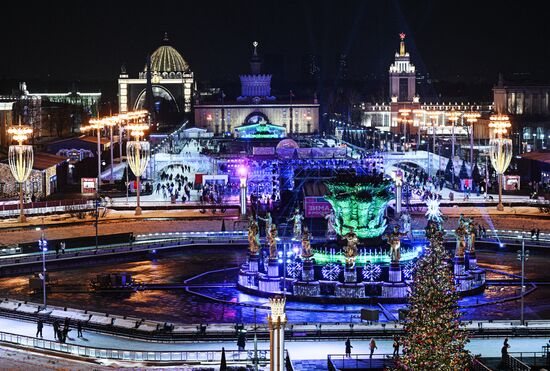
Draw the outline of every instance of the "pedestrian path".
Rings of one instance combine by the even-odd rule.
[[[74,326],[68,335],[67,343],[76,345],[109,349],[114,349],[160,351],[203,351],[212,350],[219,351],[223,346],[227,349],[237,349],[236,341],[226,341],[198,342],[191,339],[184,343],[165,343],[120,337],[115,335],[91,332],[85,330],[82,338],[77,338]],[[307,340],[303,341],[287,341],[286,345],[292,360],[326,360],[327,354],[344,354],[344,340],[326,340],[318,341]],[[499,357],[504,338],[500,337],[472,339],[466,347],[474,354],[480,354],[484,357]],[[37,328],[36,322],[17,319],[0,317],[0,331],[14,334],[35,337]],[[543,346],[548,344],[548,338],[510,338],[510,352],[540,352]],[[393,339],[377,339],[378,348],[375,354],[388,354],[393,352]],[[368,353],[370,339],[362,340],[352,340],[354,353],[363,354]],[[54,340],[53,329],[50,324],[44,324],[43,337],[47,340]],[[258,350],[267,350],[269,346],[269,341],[258,341]],[[252,335],[249,335],[246,350],[253,349]]]

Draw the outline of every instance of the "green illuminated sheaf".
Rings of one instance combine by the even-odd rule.
[[[388,250],[388,252],[369,251],[368,253],[362,252],[357,257],[355,262],[357,266],[363,266],[370,262],[374,264],[388,264],[392,261]],[[319,265],[324,265],[330,263],[334,263],[345,264],[346,262],[345,254],[341,251],[333,254],[323,251],[313,250],[314,252],[315,263]],[[401,262],[416,259],[419,255],[419,250],[412,248],[401,250]]]
[[[393,195],[390,190],[391,182],[373,177],[368,177],[364,178],[355,178],[332,182],[326,184],[330,192],[325,198],[332,206],[336,216],[335,228],[338,234],[345,235],[352,228],[359,238],[365,239],[378,237],[382,235],[386,228],[386,221],[384,217],[384,211],[389,201],[393,199]]]

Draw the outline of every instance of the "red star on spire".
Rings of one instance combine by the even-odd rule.
[[[405,33],[400,33],[399,36],[401,40],[404,40],[406,35]]]

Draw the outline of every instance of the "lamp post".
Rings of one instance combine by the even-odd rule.
[[[421,138],[421,131],[425,126],[425,110],[421,109],[417,109],[413,110],[414,115],[413,124],[413,125],[417,127],[417,143],[416,148],[418,152],[420,144]]]
[[[41,250],[42,254],[42,279],[43,301],[43,305],[44,305],[43,309],[45,310],[47,306],[46,291],[46,268],[45,263],[46,259],[45,255],[47,250],[48,250],[48,242],[45,238],[44,233],[42,233],[40,238],[38,242],[40,250]]]
[[[435,154],[436,133],[437,121],[440,114],[440,112],[434,111],[428,111],[428,116],[430,119],[430,121],[426,123],[428,127],[431,127],[432,131],[432,151],[429,151],[429,157],[432,155],[432,159]],[[429,169],[431,169],[431,164],[432,160],[429,158]]]
[[[101,138],[100,134],[105,125],[105,120],[97,118],[95,119],[90,119],[89,125],[82,127],[80,131],[96,130],[97,140],[97,168],[98,166],[97,173],[97,188],[98,194],[101,187],[101,144],[100,142]]]
[[[479,112],[472,111],[464,114],[464,116],[466,120],[466,122],[470,124],[470,159],[471,167],[470,176],[473,180],[474,156],[473,158],[474,136],[474,125],[478,120],[480,116],[481,116]]]
[[[453,109],[448,113],[448,119],[451,123],[452,126],[451,131],[451,160],[453,165],[452,170],[452,186],[454,189],[455,181],[454,161],[455,153],[455,126],[461,114]]]
[[[140,178],[147,166],[150,156],[150,143],[141,139],[145,135],[144,131],[150,127],[145,123],[140,121],[144,114],[142,111],[136,111],[137,122],[128,125],[128,130],[130,131],[130,135],[136,139],[127,142],[127,160],[130,167],[136,177],[136,193],[137,197],[136,204],[135,215],[141,215],[142,211],[140,205]]]
[[[521,237],[521,250],[517,250],[517,257],[521,262],[521,297],[520,316],[520,320],[522,327],[524,324],[524,303],[525,287],[524,283],[525,277],[525,262],[529,257],[529,250],[525,251],[525,245],[523,231]]]
[[[507,115],[492,115],[490,119],[489,127],[492,128],[496,138],[491,139],[489,144],[490,148],[490,153],[491,163],[498,176],[499,200],[497,210],[501,211],[505,210],[502,203],[502,182],[503,174],[509,166],[512,156],[512,140],[502,137],[507,133],[507,129],[511,126],[509,119]]]
[[[247,178],[248,170],[245,166],[241,166],[238,170],[240,181],[240,196],[239,200],[240,202],[241,218],[245,220],[247,213]]]
[[[404,141],[403,148],[404,146],[404,151],[406,151],[407,143],[407,124],[412,122],[413,120],[409,118],[409,117],[411,113],[411,109],[407,109],[403,108],[398,111],[400,116],[397,120],[401,123],[403,124],[403,135]]]
[[[8,161],[11,173],[20,186],[19,193],[19,203],[20,209],[19,222],[22,223],[26,222],[26,218],[24,212],[24,185],[31,172],[34,160],[33,147],[30,145],[24,145],[23,143],[33,131],[31,127],[26,125],[21,125],[21,119],[19,119],[19,124],[8,129],[8,133],[12,135],[12,139],[18,142],[18,145],[9,145]]]
[[[113,182],[113,173],[114,159],[114,155],[113,150],[114,152],[113,143],[113,127],[117,125],[117,121],[116,117],[108,117],[103,120],[105,125],[109,127],[110,139],[110,182]]]

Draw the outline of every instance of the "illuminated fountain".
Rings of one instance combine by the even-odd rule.
[[[341,303],[345,302],[362,303],[372,300],[390,302],[405,302],[409,292],[409,286],[414,273],[415,261],[422,252],[426,244],[423,239],[415,244],[408,238],[411,230],[401,230],[397,225],[388,230],[386,211],[388,204],[394,197],[394,185],[391,180],[386,180],[379,177],[338,178],[326,184],[329,192],[325,197],[332,207],[332,214],[327,215],[329,233],[320,238],[314,238],[303,224],[303,217],[300,210],[296,209],[288,220],[292,223],[292,235],[277,237],[277,229],[273,223],[266,239],[265,249],[261,250],[258,234],[259,228],[253,219],[249,225],[249,257],[239,270],[238,287],[243,291],[262,296],[271,296],[284,293],[291,300]],[[459,251],[460,271],[457,278],[468,278],[456,283],[459,291],[469,291],[484,284],[484,276],[475,264],[475,255],[472,247],[469,251],[468,265],[464,264],[464,252]],[[428,200],[428,219],[441,218],[438,200]],[[465,246],[460,239],[460,246]]]

